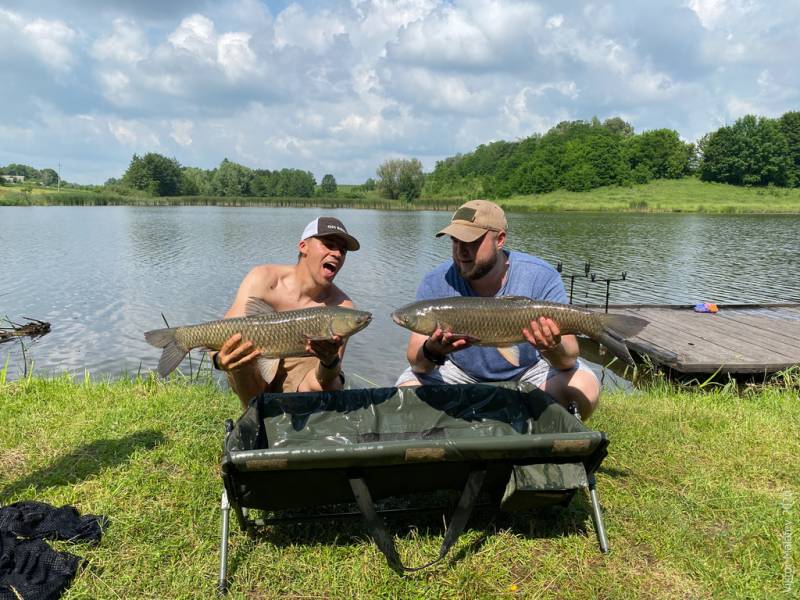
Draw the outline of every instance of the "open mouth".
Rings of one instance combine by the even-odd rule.
[[[338,264],[332,261],[325,261],[322,266],[323,270],[326,274],[326,275],[331,277],[337,273],[338,269]]]

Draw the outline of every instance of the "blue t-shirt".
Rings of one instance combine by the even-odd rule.
[[[495,296],[523,296],[538,300],[544,300],[567,304],[567,298],[563,283],[559,274],[554,268],[540,258],[519,252],[507,252],[509,265],[505,283]],[[457,366],[477,379],[487,381],[498,381],[515,379],[541,359],[538,351],[526,341],[518,345],[520,360],[520,366],[516,367],[510,363],[493,347],[475,346],[449,354],[448,358]],[[452,259],[434,269],[425,276],[417,291],[417,300],[459,296],[478,296],[460,275]]]

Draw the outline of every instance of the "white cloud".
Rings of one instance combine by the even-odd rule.
[[[208,62],[215,62],[217,54],[216,36],[214,24],[208,17],[199,14],[195,14],[182,20],[178,28],[169,35],[168,41],[174,48],[185,51]]]
[[[149,46],[145,34],[134,22],[120,17],[114,21],[112,34],[98,38],[92,46],[92,55],[100,61],[111,61],[123,63],[135,63],[144,59],[149,53]]]
[[[4,118],[0,133],[0,164],[26,156],[73,155],[86,177],[120,176],[132,152],[161,151],[188,165],[215,167],[225,155],[253,167],[309,169],[318,175],[333,172],[339,182],[364,181],[387,156],[418,156],[429,169],[436,160],[496,139],[513,139],[544,131],[561,120],[623,115],[639,130],[673,126],[689,141],[747,112],[775,116],[800,106],[800,76],[793,57],[800,55],[800,7],[796,0],[777,0],[770,5],[752,0],[668,0],[574,3],[510,0],[349,0],[268,3],[261,0],[222,0],[214,4],[170,3],[169,10],[156,11],[114,1],[93,12],[56,4],[45,19],[25,8],[0,9],[0,60],[6,85],[0,86]]]
[[[153,133],[148,125],[134,120],[124,120],[112,119],[108,121],[108,128],[116,140],[121,144],[139,151],[152,151],[160,149],[161,144],[157,135]]]
[[[62,74],[68,72],[75,64],[76,58],[72,47],[78,37],[77,32],[60,20],[48,20],[40,18],[31,18],[8,10],[0,9],[0,51],[4,50],[4,46],[9,46],[13,49],[35,56],[38,61],[44,64],[53,71]]]
[[[278,49],[293,46],[321,53],[331,47],[336,36],[347,33],[346,26],[338,16],[325,9],[317,14],[308,14],[299,4],[292,4],[279,14],[275,21],[275,44]]]
[[[189,120],[173,120],[171,123],[171,130],[170,137],[177,143],[182,146],[188,146],[192,144],[192,132],[194,124]]]
[[[249,46],[250,34],[239,32],[222,34],[217,43],[217,62],[222,68],[227,76],[234,80],[239,79],[257,70],[257,60],[256,56]]]

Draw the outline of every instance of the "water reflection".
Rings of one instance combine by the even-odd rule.
[[[160,352],[144,343],[143,331],[162,325],[162,312],[172,326],[220,318],[233,300],[239,282],[252,267],[263,262],[294,263],[300,234],[307,222],[319,215],[318,209],[194,207],[4,207],[0,209],[0,315],[19,321],[28,316],[52,322],[52,332],[29,347],[36,371],[81,373],[87,368],[95,377],[155,368]],[[800,293],[792,275],[799,263],[798,216],[551,214],[509,215],[509,247],[539,255],[553,264],[562,260],[565,274],[581,273],[587,259],[600,279],[627,273],[627,281],[611,285],[611,301],[636,303],[753,302],[800,301]],[[428,270],[451,255],[448,238],[434,239],[434,234],[449,221],[446,213],[388,211],[332,210],[362,242],[362,251],[350,254],[336,281],[353,299],[357,306],[374,312],[373,324],[349,342],[346,370],[379,385],[389,385],[405,365],[406,332],[387,318],[392,309],[413,299],[419,281]],[[578,277],[575,281],[575,302],[603,302],[606,284]],[[0,365],[8,359],[10,378],[22,374],[22,359],[17,343],[0,345]]]

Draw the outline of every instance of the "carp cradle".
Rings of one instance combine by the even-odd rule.
[[[594,525],[601,551],[609,551],[593,475],[607,454],[608,441],[604,433],[587,429],[579,419],[539,389],[528,386],[473,384],[393,388],[358,389],[313,393],[269,393],[254,397],[235,425],[227,421],[221,469],[223,484],[219,590],[224,593],[227,587],[227,558],[230,508],[244,531],[253,534],[256,527],[283,521],[352,516],[359,513],[319,513],[319,507],[355,502],[364,516],[370,534],[395,571],[417,570],[441,560],[462,532],[479,496],[490,499],[492,507],[512,511],[557,504],[567,506],[578,489],[588,489]],[[461,490],[461,496],[446,529],[439,557],[422,567],[411,568],[403,566],[380,514],[416,509],[377,510],[374,500],[439,490]],[[274,512],[313,508],[313,515],[281,517]],[[253,519],[248,512],[253,508],[273,512],[273,517]]]

